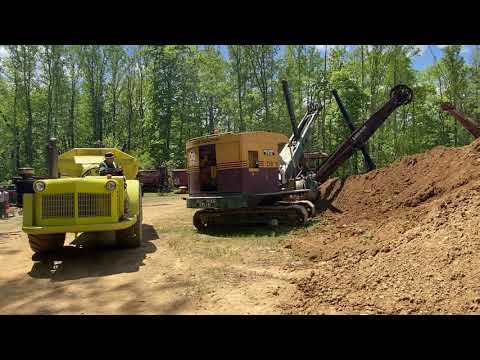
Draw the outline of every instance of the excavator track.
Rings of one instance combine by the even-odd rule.
[[[298,200],[296,201],[278,201],[277,204],[280,205],[298,205],[302,206],[306,209],[309,218],[315,217],[316,213],[315,205],[310,201],[308,200]]]
[[[227,209],[203,209],[198,211],[194,214],[193,221],[194,226],[200,231],[204,231],[220,226],[230,225],[253,224],[285,225],[294,226],[298,226],[307,222],[309,217],[309,213],[304,205],[295,204],[291,205],[267,206],[251,208]]]

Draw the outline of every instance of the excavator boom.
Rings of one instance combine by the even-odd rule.
[[[447,102],[441,103],[441,109],[446,112],[453,116],[460,124],[476,138],[480,138],[480,125],[475,121],[464,114],[457,110],[453,104]]]
[[[368,140],[383,123],[393,111],[402,105],[408,104],[411,101],[413,94],[412,90],[406,85],[397,85],[390,91],[390,100],[384,104],[384,106],[371,116],[361,127],[354,131],[350,137],[322,164],[316,175],[316,180],[321,183],[334,173],[357,149],[361,149]]]
[[[347,111],[336,90],[337,89],[333,89],[332,92],[333,95],[341,112],[344,119],[352,133],[356,130],[355,126],[348,111]],[[373,161],[370,157],[368,153],[368,148],[366,143],[359,147],[364,157],[365,167],[367,171],[373,171],[376,167]]]

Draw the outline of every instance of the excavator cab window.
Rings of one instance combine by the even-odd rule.
[[[200,169],[200,191],[212,192],[217,191],[217,187],[216,172],[217,168],[216,159],[216,153],[215,144],[207,144],[199,147]]]

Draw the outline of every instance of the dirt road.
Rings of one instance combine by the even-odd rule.
[[[273,314],[282,312],[284,302],[288,303],[296,289],[294,280],[305,275],[306,261],[295,257],[288,245],[290,235],[281,231],[244,229],[238,232],[201,235],[196,232],[191,224],[193,210],[185,208],[185,202],[178,196],[173,195],[162,197],[148,193],[144,200],[144,242],[140,248],[131,250],[119,250],[108,248],[108,240],[99,245],[84,243],[82,249],[69,244],[53,259],[33,260],[26,236],[21,231],[21,216],[0,221],[0,314]],[[73,234],[67,237],[67,244],[73,240]]]

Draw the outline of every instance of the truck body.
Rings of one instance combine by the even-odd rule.
[[[117,244],[123,247],[138,247],[142,238],[142,223],[141,191],[139,182],[136,178],[138,167],[136,160],[131,156],[117,149],[107,148],[75,148],[59,156],[56,162],[58,166],[58,178],[36,179],[26,177],[19,181],[23,190],[23,225],[22,230],[28,234],[31,247],[34,252],[40,252],[54,250],[63,246],[66,233],[102,232],[114,232]],[[115,156],[117,165],[123,169],[123,176],[98,176],[98,167],[106,152],[113,152]],[[49,168],[57,168],[49,163]]]

